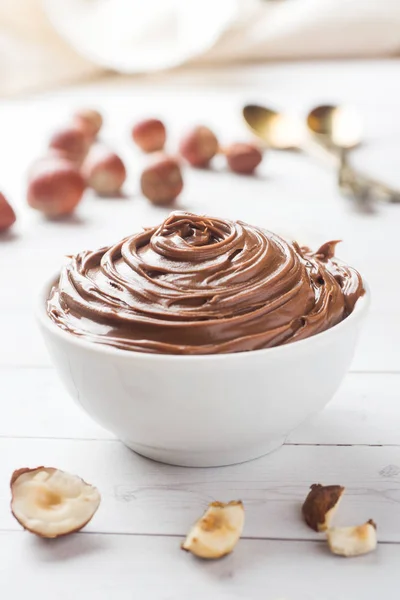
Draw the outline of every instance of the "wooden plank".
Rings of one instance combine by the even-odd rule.
[[[322,411],[291,433],[288,438],[287,443],[334,444],[400,445],[400,429],[393,424],[400,422],[400,404],[399,400],[400,386],[400,374],[348,373],[340,389],[330,404]]]
[[[0,533],[0,595],[5,598],[25,598],[49,600],[55,596],[60,600],[83,598],[130,600],[134,598],[150,600],[180,600],[187,597],[193,600],[250,600],[357,600],[375,600],[383,595],[389,600],[395,600],[398,584],[398,565],[400,558],[400,546],[380,545],[375,553],[355,559],[344,559],[331,555],[324,543],[241,539],[233,554],[219,561],[201,561],[180,550],[180,538],[78,534],[49,543],[23,533]]]
[[[2,385],[2,398],[7,407],[3,412],[0,422],[0,437],[37,437],[60,438],[111,439],[115,437],[98,425],[84,413],[70,397],[65,390],[54,369],[50,368],[0,368],[0,378]]]
[[[400,445],[400,429],[392,425],[400,421],[400,405],[399,401],[400,374],[349,373],[338,393],[326,409],[291,433],[287,441],[294,444],[354,444],[377,445]],[[0,368],[0,378],[2,385],[2,397],[7,404],[0,420],[0,437],[35,437],[93,439],[112,439],[112,435],[96,424],[71,400],[54,370],[50,368]]]
[[[33,306],[30,310],[19,311],[11,309],[5,312],[0,313],[0,329],[1,333],[0,346],[0,365],[5,366],[25,366],[36,367],[51,366],[51,361],[36,322]]]
[[[267,537],[282,539],[320,539],[319,535],[309,529],[302,521],[300,508],[310,485],[315,482],[341,484],[348,488],[337,518],[338,523],[357,524],[372,518],[377,522],[381,541],[400,542],[400,514],[398,508],[400,497],[400,448],[388,447],[352,447],[286,446],[264,458],[245,464],[222,468],[192,469],[167,466],[142,458],[115,441],[78,441],[1,439],[0,444],[0,530],[18,528],[8,509],[9,494],[8,483],[11,472],[16,468],[41,465],[55,466],[80,475],[86,480],[98,486],[103,498],[102,504],[96,517],[88,526],[90,531],[113,533],[172,534],[183,535],[191,522],[195,520],[209,502],[214,500],[227,501],[240,498],[244,501],[247,514],[245,535],[258,538]]]

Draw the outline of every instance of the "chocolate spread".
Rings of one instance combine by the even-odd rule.
[[[295,243],[290,244],[271,232],[239,222],[234,222],[182,212],[173,212],[161,225],[126,238],[113,246],[94,251],[85,251],[71,257],[51,291],[47,307],[49,317],[61,328],[88,340],[124,349],[151,353],[196,354],[228,353],[260,349],[284,344],[309,337],[336,325],[351,313],[357,300],[364,292],[362,280],[357,271],[334,258],[336,241],[326,243],[316,253]]]

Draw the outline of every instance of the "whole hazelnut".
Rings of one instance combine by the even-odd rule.
[[[132,127],[132,136],[133,140],[144,152],[148,153],[162,150],[164,148],[166,140],[166,129],[164,124],[158,119],[147,119],[139,122]]]
[[[197,126],[185,134],[185,135],[181,140],[179,146],[179,151],[182,157],[194,167],[206,167],[212,158],[217,154],[219,147],[218,141],[214,133],[208,128],[204,126]]]
[[[87,137],[93,139],[96,137],[102,127],[103,121],[102,115],[97,110],[85,108],[83,108],[76,111],[73,116],[73,123],[75,127],[82,130]]]
[[[84,162],[82,169],[82,173],[86,181],[88,186],[95,190],[100,195],[110,195],[117,194],[120,190],[126,178],[126,168],[121,158],[116,154],[103,147],[94,147]]]
[[[42,212],[49,217],[57,217],[72,213],[75,208],[82,198],[85,187],[85,183],[84,179],[76,165],[72,161],[55,156],[51,156],[40,160],[31,168],[28,178],[27,203],[33,208]]]
[[[0,233],[5,231],[9,229],[16,221],[16,217],[15,213],[13,209],[5,197],[1,192],[0,194]]]
[[[53,153],[77,163],[79,165],[81,164],[86,156],[90,146],[91,141],[82,130],[75,126],[69,126],[55,132],[52,136],[49,142],[49,147]]]
[[[226,157],[229,168],[236,173],[245,174],[252,174],[258,165],[261,163],[263,156],[260,150],[257,146],[249,143],[234,143],[224,149],[224,153]]]
[[[143,195],[156,205],[166,205],[173,202],[183,189],[183,181],[180,166],[178,162],[175,158],[164,155],[158,155],[153,160],[143,171],[140,180],[141,188]]]

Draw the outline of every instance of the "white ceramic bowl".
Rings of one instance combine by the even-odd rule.
[[[100,424],[120,438],[127,446],[142,455],[166,463],[185,466],[220,466],[247,461],[265,454],[279,447],[291,431],[329,402],[338,388],[352,360],[359,330],[369,305],[369,293],[359,299],[353,313],[346,319],[331,329],[304,340],[269,349],[229,354],[186,356],[142,353],[117,349],[106,345],[89,342],[61,329],[50,320],[46,312],[46,301],[52,284],[48,283],[43,289],[38,312],[39,323],[55,366],[68,391],[81,407]]]

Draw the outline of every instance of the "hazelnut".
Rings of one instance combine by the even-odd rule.
[[[16,216],[14,210],[8,202],[4,195],[0,192],[0,233],[7,230],[14,224],[16,220]]]
[[[83,108],[76,111],[73,116],[73,122],[74,126],[83,131],[87,138],[93,139],[96,137],[102,127],[103,121],[102,115],[97,111],[93,109],[87,109]]]
[[[218,140],[212,131],[208,128],[204,126],[197,126],[185,134],[185,135],[181,140],[179,146],[179,151],[182,157],[194,167],[206,167],[212,158],[217,154],[219,147]]]
[[[204,514],[193,526],[181,547],[185,550],[201,558],[210,559],[217,559],[231,553],[239,540],[243,530],[244,524],[244,508],[241,501],[234,501],[227,503],[215,502],[211,503]]]
[[[253,144],[245,143],[234,143],[224,149],[224,153],[226,157],[229,168],[234,172],[242,174],[252,174],[258,165],[261,163],[263,156],[259,148]]]
[[[164,124],[158,119],[147,119],[139,122],[132,127],[132,137],[134,142],[146,153],[160,151],[163,149],[166,141],[166,129]]]
[[[31,207],[42,212],[49,217],[55,217],[65,215],[71,213],[75,208],[82,198],[85,187],[85,182],[83,177],[75,164],[68,160],[54,156],[50,156],[44,159],[40,159],[32,168],[29,174],[28,179],[27,201]]]
[[[55,538],[79,531],[92,519],[100,504],[100,495],[97,489],[83,480],[79,477],[54,468],[38,467],[34,469],[22,468],[13,473],[10,484],[12,497],[11,504],[11,510],[13,515],[23,528],[43,538]]]
[[[313,484],[307,497],[302,507],[303,518],[309,527],[316,531],[326,531],[330,525],[333,516],[338,507],[339,502],[345,490],[344,487],[337,485],[324,486],[320,484]]]
[[[183,188],[183,181],[180,166],[176,159],[163,155],[157,155],[154,159],[143,171],[140,180],[141,188],[143,195],[149,199],[153,204],[160,205],[170,204],[179,195]]]
[[[366,554],[375,550],[377,546],[377,540],[376,525],[373,520],[369,520],[368,522],[360,526],[336,528],[329,529],[327,533],[328,544],[332,553],[346,557],[358,556]]]
[[[82,173],[86,181],[88,186],[95,190],[100,195],[113,195],[119,192],[126,178],[126,169],[124,164],[120,157],[116,154],[103,147],[95,147],[90,153],[83,165],[82,169]]]
[[[90,141],[85,133],[80,129],[74,126],[69,126],[55,132],[52,136],[49,143],[49,147],[52,152],[57,155],[77,163],[79,165],[81,164],[86,156],[90,146]]]

